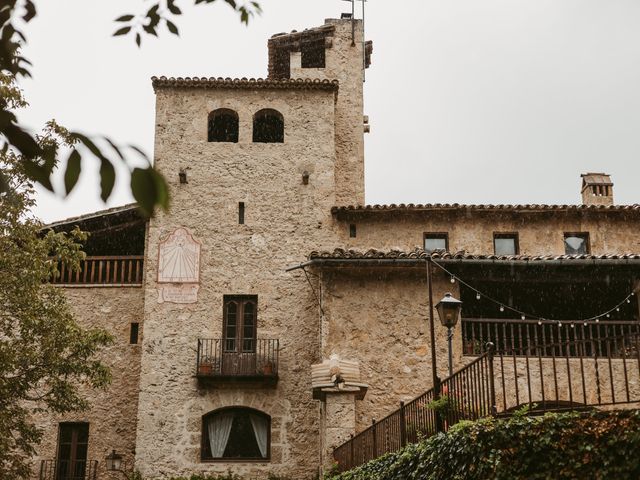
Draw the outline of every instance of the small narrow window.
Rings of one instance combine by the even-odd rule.
[[[519,252],[519,248],[518,233],[494,233],[494,251],[495,255],[502,256],[517,255]]]
[[[449,249],[448,234],[445,232],[428,232],[424,234],[424,248],[427,253],[431,253],[436,250],[448,251]]]
[[[590,249],[589,234],[584,232],[580,233],[565,233],[564,238],[565,254],[572,255],[590,254]]]
[[[245,203],[243,202],[239,202],[238,207],[238,220],[239,224],[244,224],[245,222]]]
[[[139,323],[135,322],[134,322],[130,324],[130,344],[138,344],[139,338]]]
[[[356,226],[355,224],[350,224],[349,228],[349,232],[350,238],[356,238],[357,233]]]
[[[238,143],[239,123],[238,115],[235,111],[227,109],[217,109],[209,114],[208,123],[208,142],[229,142]]]
[[[254,115],[253,124],[253,142],[260,143],[284,143],[284,119],[281,113],[272,109],[264,109],[259,111]]]

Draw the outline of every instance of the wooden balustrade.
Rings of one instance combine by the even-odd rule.
[[[58,263],[59,276],[50,282],[57,285],[72,286],[141,286],[143,277],[144,256],[90,256],[80,262],[79,269],[70,269],[62,262]]]

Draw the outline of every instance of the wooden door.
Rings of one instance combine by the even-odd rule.
[[[87,472],[87,456],[89,427],[89,423],[61,423],[59,426],[58,449],[56,465],[56,480],[84,480]]]
[[[225,296],[224,303],[224,315],[222,369],[222,374],[235,376],[256,375],[256,337],[257,315],[257,296]]]

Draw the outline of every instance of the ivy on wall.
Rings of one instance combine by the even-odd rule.
[[[439,434],[417,444],[410,445],[400,451],[386,455],[355,469],[329,478],[336,480],[474,480],[486,479],[507,480],[525,479],[529,480],[552,479],[640,479],[640,409],[611,412],[603,412],[546,414],[542,418],[518,415],[506,420],[489,418],[473,422],[463,421],[445,434]]]

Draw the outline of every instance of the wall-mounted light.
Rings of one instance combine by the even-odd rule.
[[[122,463],[123,457],[113,450],[110,454],[106,456],[105,461],[107,471],[122,471]]]
[[[310,175],[308,171],[304,171],[302,174],[302,181],[303,185],[308,185],[309,181],[309,177]]]

